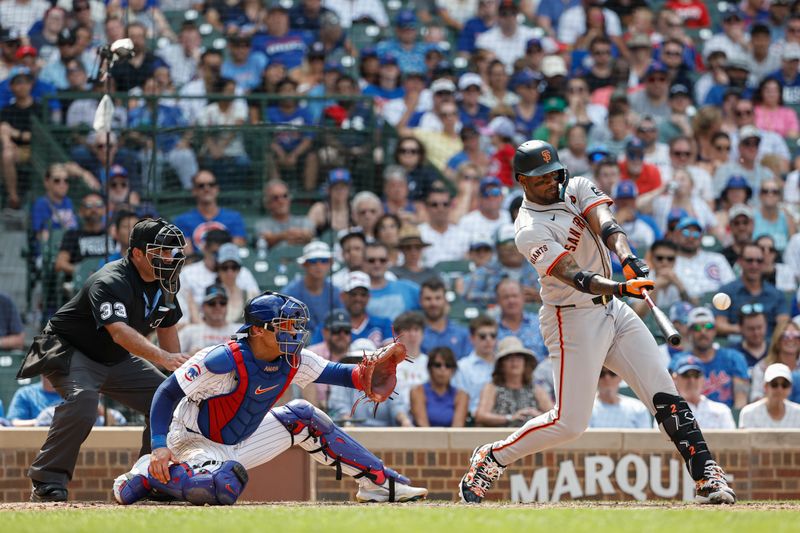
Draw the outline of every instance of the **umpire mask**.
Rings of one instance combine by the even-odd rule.
[[[131,234],[130,243],[131,248],[139,248],[145,252],[145,256],[162,288],[168,294],[175,295],[179,289],[179,280],[180,272],[185,262],[185,256],[183,252],[186,242],[182,231],[174,225],[160,218],[156,220],[150,219],[142,220],[135,225]]]

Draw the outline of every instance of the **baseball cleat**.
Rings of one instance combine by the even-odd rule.
[[[482,503],[486,493],[497,479],[502,475],[506,468],[497,461],[492,452],[491,443],[478,447],[474,450],[470,460],[470,467],[468,471],[461,480],[459,486],[459,495],[462,503]]]
[[[695,502],[703,504],[734,504],[736,500],[735,492],[728,486],[723,469],[716,464],[714,460],[707,460],[704,470],[704,478],[696,482],[696,493]]]
[[[366,478],[361,478],[359,481],[359,489],[356,495],[357,501],[361,503],[409,502],[421,500],[427,498],[428,490],[425,488],[412,486],[394,482],[388,478],[382,485],[378,485]],[[393,499],[389,486],[390,483],[394,483],[394,489]]]

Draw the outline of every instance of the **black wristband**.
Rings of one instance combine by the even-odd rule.
[[[607,245],[607,241],[610,236],[616,233],[621,233],[626,234],[622,228],[618,223],[614,221],[610,221],[603,224],[601,228],[601,238],[603,243]]]
[[[591,280],[600,274],[589,271],[580,271],[573,277],[573,281],[575,285],[575,288],[584,293],[592,294],[590,290]]]

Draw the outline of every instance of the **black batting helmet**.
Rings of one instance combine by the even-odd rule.
[[[529,140],[517,147],[513,160],[514,173],[515,175],[521,174],[527,176],[540,176],[556,170],[566,170],[559,158],[557,150],[550,144],[546,142],[538,140]]]

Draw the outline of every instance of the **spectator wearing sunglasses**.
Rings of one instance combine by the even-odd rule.
[[[351,319],[347,312],[342,309],[333,309],[328,315],[321,329],[322,341],[309,346],[308,350],[327,360],[334,362],[339,362],[346,356],[352,340]],[[322,383],[314,383],[316,390],[316,405],[327,412],[330,385]]]
[[[589,428],[614,428],[647,429],[652,427],[651,416],[646,406],[636,398],[620,395],[619,391],[621,379],[618,375],[609,369],[604,367],[600,372],[597,393],[594,403]]]
[[[332,252],[327,243],[320,241],[313,241],[304,246],[302,256],[296,260],[301,265],[305,273],[302,277],[295,280],[285,287],[283,292],[298,299],[306,304],[309,310],[309,317],[308,330],[313,332],[316,328],[324,323],[327,316],[334,308],[338,308],[342,306],[338,290],[329,279],[332,263]]]
[[[651,276],[655,281],[659,290],[654,292],[652,296],[659,307],[663,309],[668,309],[675,303],[682,301],[691,300],[683,283],[675,272],[675,265],[678,253],[677,245],[667,240],[658,240],[653,243],[648,252],[647,264],[651,266]],[[646,315],[648,307],[646,303],[637,301],[633,304],[634,310],[642,316]]]
[[[762,142],[762,132],[752,125],[748,125],[741,128],[738,133],[738,159],[733,159],[717,169],[713,178],[715,193],[718,197],[722,192],[731,176],[743,176],[747,181],[749,186],[754,190],[759,190],[762,182],[774,177],[772,171],[759,163],[759,148]]]
[[[763,398],[764,393],[763,387],[766,369],[772,364],[781,363],[789,367],[793,375],[793,383],[800,383],[800,326],[793,320],[777,327],[772,335],[769,350],[766,357],[751,369],[751,378],[752,384],[750,396],[750,402]],[[800,387],[793,386],[789,398],[793,402],[800,403]]]
[[[233,243],[226,243],[220,247],[217,255],[216,266],[217,277],[216,282],[225,288],[228,300],[228,310],[226,315],[228,322],[243,322],[245,304],[249,299],[258,295],[259,291],[251,287],[247,289],[242,288],[237,285],[237,279],[242,269],[241,259],[238,246]]]
[[[732,408],[741,408],[747,403],[749,383],[748,369],[745,357],[739,352],[729,348],[715,347],[716,328],[714,315],[712,311],[705,307],[697,307],[689,313],[688,322],[692,347],[691,352],[685,352],[675,357],[671,366],[673,371],[677,371],[685,355],[692,355],[697,360],[696,364],[702,370],[706,380],[703,394],[712,400],[721,402]]]
[[[753,231],[755,235],[768,235],[773,238],[775,248],[780,252],[784,251],[791,236],[797,232],[797,227],[793,217],[780,205],[783,198],[783,180],[775,179],[762,180],[759,191],[760,207],[754,212],[754,227]]]
[[[778,323],[789,321],[787,305],[782,293],[771,284],[763,281],[763,274],[764,252],[757,244],[751,242],[745,245],[737,262],[741,270],[741,276],[737,279],[720,287],[719,291],[729,295],[732,303],[728,309],[723,311],[716,311],[716,326],[719,333],[723,335],[742,333],[739,324],[739,313],[762,312],[767,319],[767,335],[770,335]]]
[[[730,407],[725,404],[709,399],[704,393],[707,383],[702,364],[695,356],[683,356],[676,362],[672,376],[679,394],[688,402],[698,424],[705,429],[735,429],[735,424]]]
[[[759,304],[747,304],[739,310],[739,323],[742,339],[740,342],[730,347],[742,353],[745,357],[750,368],[756,365],[767,355],[769,346],[767,332],[767,320],[763,312],[763,307]]]
[[[224,343],[241,327],[242,323],[230,323],[227,319],[228,306],[229,302],[225,288],[217,283],[206,287],[201,309],[202,322],[197,324],[190,324],[179,331],[180,347],[188,354],[192,354],[206,347]]]
[[[654,165],[644,162],[645,150],[645,145],[640,139],[633,137],[626,144],[624,160],[619,163],[620,171],[622,180],[629,180],[636,184],[639,194],[643,195],[656,190],[661,186],[662,182],[661,176],[658,168]]]
[[[56,272],[64,272],[70,279],[83,259],[98,258],[105,257],[106,253],[112,254],[117,250],[117,246],[108,231],[104,223],[105,203],[101,195],[97,193],[89,193],[82,197],[79,209],[80,227],[67,230],[62,237],[61,246],[56,258],[54,267]]]
[[[734,281],[736,277],[728,262],[722,254],[701,249],[703,230],[701,224],[696,218],[685,217],[678,222],[675,229],[678,233],[676,242],[679,252],[675,265],[675,272],[683,282],[690,298],[698,298],[705,293],[718,291],[722,285]]]
[[[751,243],[754,231],[754,218],[753,209],[742,203],[732,205],[728,210],[726,218],[730,236],[732,237],[733,241],[730,245],[722,249],[721,253],[725,256],[729,263],[732,267],[736,264],[746,244]],[[731,177],[731,181],[744,178]]]
[[[429,377],[428,382],[413,388],[410,395],[411,407],[410,411],[416,427],[463,427],[466,419],[468,403],[467,393],[453,386],[452,382],[454,373],[457,367],[455,358],[451,350],[446,347],[436,347],[429,356],[427,367]]]
[[[419,286],[415,283],[405,280],[387,280],[386,274],[389,260],[388,250],[384,244],[377,242],[367,244],[364,257],[364,268],[370,279],[370,299],[367,305],[367,311],[370,315],[384,317],[393,320],[402,312],[419,309]]]
[[[501,182],[497,177],[491,176],[481,179],[479,186],[479,191],[476,209],[463,216],[458,226],[461,233],[467,236],[483,232],[494,234],[501,226],[511,223],[509,212],[501,209],[504,195]]]
[[[644,89],[633,94],[630,98],[631,109],[641,116],[650,116],[658,123],[669,120],[671,111],[667,101],[669,89],[668,68],[664,64],[659,61],[653,61],[645,73],[644,82]]]
[[[800,428],[800,404],[794,403],[788,399],[793,386],[793,376],[790,368],[783,363],[775,363],[767,367],[764,376],[764,398],[748,405],[743,408],[740,414],[739,428],[764,428],[777,429]]]
[[[764,262],[762,274],[764,281],[773,284],[780,292],[794,292],[797,288],[796,275],[794,270],[788,265],[781,261],[782,256],[774,246],[774,239],[769,235],[760,235],[755,238],[755,242],[759,245],[764,252]]]
[[[469,326],[470,341],[473,348],[469,354],[458,361],[458,369],[453,379],[453,385],[467,394],[469,399],[468,410],[474,415],[478,406],[481,391],[484,386],[491,381],[494,364],[494,355],[497,343],[498,328],[495,319],[485,315],[480,315],[470,321]]]

